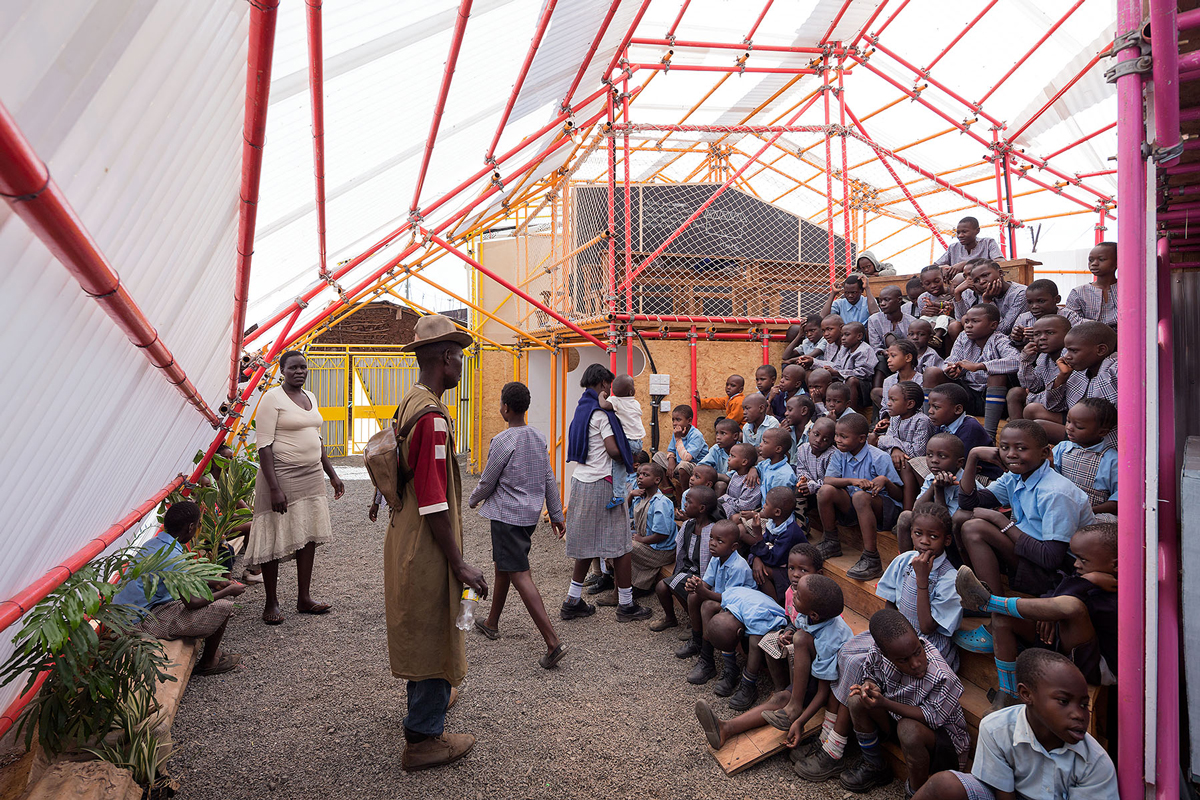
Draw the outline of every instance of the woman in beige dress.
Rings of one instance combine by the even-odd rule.
[[[259,469],[255,490],[254,514],[246,560],[247,565],[261,565],[266,599],[262,620],[270,626],[284,622],[277,598],[278,562],[296,558],[298,580],[297,613],[325,614],[331,605],[315,601],[309,592],[316,546],[331,540],[331,529],[324,475],[328,475],[336,500],[344,494],[344,486],[325,453],[320,433],[322,418],[314,395],[303,388],[307,375],[307,361],[299,351],[287,351],[278,359],[283,384],[264,393],[255,416]]]

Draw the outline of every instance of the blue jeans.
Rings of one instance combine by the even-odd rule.
[[[408,713],[403,722],[404,728],[409,731],[431,737],[439,736],[443,733],[445,718],[450,697],[451,687],[450,683],[443,679],[428,679],[407,682]]]
[[[629,472],[625,468],[623,461],[619,459],[614,459],[611,474],[613,489],[613,496],[619,498],[625,498],[629,490],[628,479]],[[632,454],[642,449],[643,439],[627,439],[628,444]]]

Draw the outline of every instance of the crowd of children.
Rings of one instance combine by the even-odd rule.
[[[738,715],[726,720],[705,700],[695,710],[707,742],[717,750],[737,734],[769,724],[785,732],[795,772],[811,782],[838,777],[846,789],[862,793],[893,779],[882,743],[894,739],[908,769],[907,797],[1117,797],[1110,757],[1088,732],[1088,685],[1115,682],[1116,542],[1116,247],[1102,242],[1088,256],[1095,282],[1072,291],[1063,307],[1055,283],[1041,279],[1026,287],[1008,279],[973,219],[960,222],[955,248],[909,282],[907,294],[892,286],[874,296],[869,279],[854,273],[804,325],[792,326],[780,366],[758,366],[751,390],[741,374],[727,377],[724,398],[694,397],[699,407],[722,410],[709,443],[687,404],[674,407],[670,442],[661,454],[635,453],[636,475],[613,474],[613,504],[629,504],[634,597],[655,594],[663,613],[649,625],[657,634],[684,625],[676,657],[695,661],[679,678],[712,688]],[[995,654],[997,693],[973,743],[962,706],[961,651]],[[856,637],[845,621],[842,588],[825,573],[835,559],[844,578],[860,581],[886,605]],[[618,379],[600,407],[616,412],[634,451],[643,450],[640,410],[631,380]],[[857,527],[862,551],[844,559],[846,529]],[[880,532],[894,531],[899,555],[881,556]],[[769,677],[775,691],[759,702],[759,684]],[[595,594],[611,585],[597,572]],[[964,617],[988,617],[982,624],[964,624]]]

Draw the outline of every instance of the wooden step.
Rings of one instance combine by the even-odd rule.
[[[862,552],[843,547],[843,555],[835,558],[826,560],[824,566],[825,574],[835,580],[843,590],[845,607],[868,619],[877,611],[883,609],[887,603],[875,594],[877,580],[861,581],[849,578],[846,574],[859,560]]]
[[[176,679],[172,681],[160,681],[155,687],[155,699],[159,702],[159,707],[153,728],[154,733],[160,740],[169,741],[170,730],[199,654],[200,644],[197,639],[183,639],[162,641],[165,654],[170,663],[166,672]]]
[[[877,531],[877,547],[885,568],[899,552],[898,544],[896,535],[890,531]],[[857,526],[850,527],[838,525],[838,537],[844,550],[850,548],[861,551],[863,547],[861,533]],[[815,540],[820,540],[823,536],[817,535]]]

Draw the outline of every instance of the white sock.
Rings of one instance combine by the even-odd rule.
[[[621,606],[628,606],[632,604],[633,598],[632,587],[628,587],[624,588],[618,588],[618,601]]]
[[[568,599],[573,600],[582,599],[583,583],[572,580],[568,592]]]
[[[611,573],[610,572],[607,561],[604,559],[600,559],[599,562],[601,573],[606,575]]]
[[[837,717],[835,713],[827,710],[823,721],[820,739],[822,744],[823,744],[828,735],[833,732]]]
[[[841,760],[848,741],[848,737],[844,737],[837,734],[835,730],[830,732],[824,744],[824,750],[830,757],[836,760]]]

